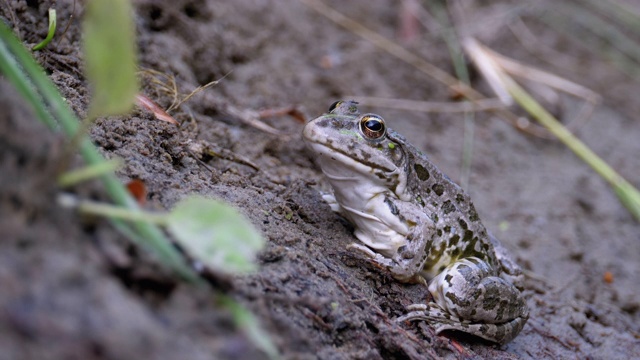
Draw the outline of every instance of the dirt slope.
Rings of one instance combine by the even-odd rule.
[[[99,119],[90,134],[107,158],[121,157],[126,165],[118,172],[123,181],[140,178],[149,188],[148,209],[167,209],[187,194],[196,193],[222,199],[238,207],[263,233],[268,245],[259,258],[260,271],[252,276],[233,279],[228,293],[256,313],[285,359],[384,359],[463,358],[517,359],[566,358],[619,359],[640,358],[640,225],[625,210],[605,183],[562,145],[523,134],[492,114],[477,113],[469,191],[484,222],[506,245],[532,275],[526,291],[532,316],[519,337],[503,348],[455,333],[437,337],[427,324],[398,325],[394,321],[408,304],[423,301],[428,292],[419,286],[403,285],[348,253],[344,247],[354,239],[349,225],[324,204],[317,190],[326,185],[301,139],[302,123],[285,116],[264,120],[286,135],[266,134],[231,115],[233,109],[252,110],[298,105],[309,119],[323,113],[333,101],[354,95],[449,101],[451,94],[444,86],[341,28],[298,1],[248,0],[221,1],[177,0],[137,0],[136,4],[140,67],[174,75],[180,93],[224,77],[219,84],[197,95],[172,114],[183,124],[179,130],[140,110],[130,116]],[[0,274],[0,359],[201,359],[255,359],[264,357],[233,324],[229,315],[216,302],[216,291],[183,284],[100,219],[88,219],[56,206],[54,176],[76,160],[64,152],[64,141],[41,127],[4,79],[0,82]],[[525,51],[510,32],[492,20],[513,6],[504,1],[472,6],[469,21],[476,37],[496,50],[587,85],[604,96],[604,102],[578,130],[578,135],[635,185],[640,187],[640,127],[636,117],[638,85],[578,46],[550,30],[532,25],[546,45],[577,61],[569,68],[559,69]],[[461,114],[428,114],[363,106],[364,111],[378,112],[454,179],[459,181],[465,124]],[[79,21],[74,21],[62,40],[54,42],[36,56],[76,112],[83,116],[90,98],[82,71]],[[332,1],[334,8],[391,39],[397,35],[399,6],[394,1]],[[46,35],[48,2],[13,1],[0,4],[0,15],[31,46]],[[433,35],[423,34],[408,47],[445,70],[452,72],[447,47]],[[198,141],[222,148],[257,165],[260,170],[221,158],[204,158],[209,170],[187,153],[188,144]],[[146,80],[142,92],[165,107],[173,99]],[[73,190],[84,197],[106,199],[99,184],[90,183]],[[59,23],[66,24],[72,9],[72,0],[57,1]],[[567,120],[576,114],[576,105],[565,98],[556,113]],[[484,81],[475,76],[473,85],[486,92]],[[614,279],[610,284],[603,279],[608,271]],[[76,17],[82,14],[81,4],[76,4]]]

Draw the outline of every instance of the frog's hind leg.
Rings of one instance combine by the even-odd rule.
[[[463,331],[499,343],[506,343],[515,337],[525,324],[528,317],[528,311],[525,301],[520,292],[515,286],[497,275],[495,270],[480,258],[471,257],[459,260],[449,265],[439,274],[430,281],[429,290],[434,298],[434,303],[423,305],[417,304],[408,309],[413,310],[418,310],[400,319],[407,320],[425,319],[432,322],[437,332],[448,329]]]
[[[471,323],[467,321],[463,321],[454,316],[445,312],[435,303],[428,304],[414,304],[407,307],[410,312],[396,320],[399,322],[425,320],[435,329],[436,334],[446,330],[456,330],[465,332],[482,338],[502,344],[509,342],[519,334],[527,320],[528,319],[519,317],[506,323],[500,324],[493,324]]]

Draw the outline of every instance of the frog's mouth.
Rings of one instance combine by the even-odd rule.
[[[402,169],[395,166],[393,169],[384,168],[378,164],[371,165],[360,161],[340,151],[327,146],[321,143],[309,142],[308,145],[319,155],[317,161],[321,168],[324,174],[329,180],[336,191],[342,190],[345,191],[365,191],[371,193],[382,192],[391,190],[401,199],[406,201],[408,195],[405,194],[407,181]]]
[[[353,177],[378,177],[373,174],[384,173],[386,178],[397,172],[397,168],[390,169],[383,166],[381,164],[368,162],[357,159],[350,155],[321,143],[308,143],[318,155],[318,160],[322,169],[326,176],[330,178]]]

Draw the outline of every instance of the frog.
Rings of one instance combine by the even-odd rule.
[[[427,321],[438,334],[446,330],[461,331],[503,345],[514,339],[521,331],[528,319],[529,312],[523,292],[524,273],[504,246],[485,228],[468,194],[432,163],[426,155],[408,142],[405,137],[389,128],[381,116],[371,113],[361,114],[356,101],[337,101],[331,105],[328,112],[308,122],[303,128],[303,138],[333,191],[322,196],[332,208],[352,224],[357,242],[350,243],[347,248],[387,272],[399,282],[423,284],[431,295],[432,300],[406,306],[406,314],[395,319],[400,323],[422,320]]]

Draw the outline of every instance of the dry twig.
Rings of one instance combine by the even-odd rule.
[[[402,99],[395,99],[375,97],[351,96],[344,97],[353,100],[361,104],[372,106],[377,106],[396,109],[413,111],[426,112],[447,113],[489,111],[494,111],[498,109],[504,109],[505,105],[498,99],[481,99],[474,102],[447,102],[421,101]]]

